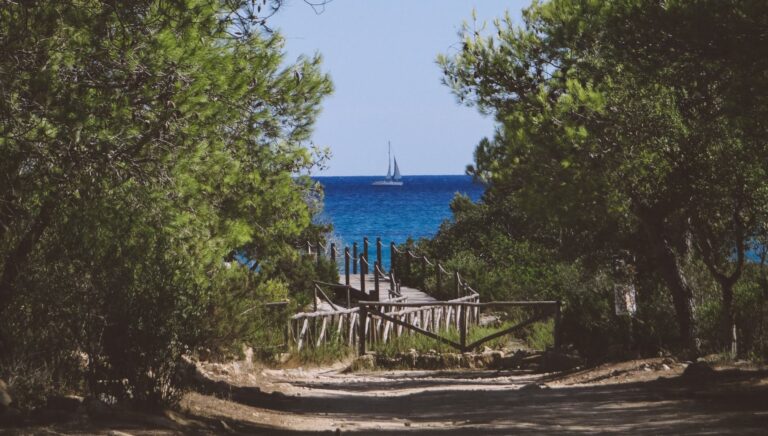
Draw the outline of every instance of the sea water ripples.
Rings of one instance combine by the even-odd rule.
[[[450,202],[456,193],[466,194],[474,201],[479,200],[484,190],[483,184],[474,183],[470,176],[458,175],[447,175],[443,176],[403,176],[404,186],[371,186],[373,182],[382,178],[367,176],[343,177],[315,177],[323,185],[325,193],[324,210],[317,220],[334,224],[333,238],[340,250],[356,241],[361,245],[363,236],[369,236],[371,249],[370,256],[375,256],[375,237],[381,237],[387,248],[390,242],[403,243],[410,237],[415,239],[434,236],[443,221],[451,217]],[[389,250],[385,249],[382,254],[385,267],[389,264]]]

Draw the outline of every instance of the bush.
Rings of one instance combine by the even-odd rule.
[[[339,336],[344,334],[334,330],[330,335],[327,342],[318,347],[309,344],[301,349],[296,355],[299,363],[319,365],[335,363],[348,357],[353,356],[356,352],[355,346],[348,346],[345,339]]]
[[[529,347],[536,350],[546,350],[554,346],[554,320],[549,320],[545,322],[536,322],[530,327],[529,332],[526,336],[526,342]]]
[[[515,214],[483,203],[474,204],[465,197],[457,196],[452,203],[453,220],[445,222],[434,239],[419,241],[414,249],[441,261],[447,270],[456,271],[480,294],[483,301],[504,300],[560,300],[562,304],[562,337],[564,346],[570,347],[592,361],[655,354],[678,348],[678,331],[669,297],[649,262],[640,259],[636,281],[638,312],[635,317],[617,316],[614,311],[614,277],[608,257],[596,252],[594,256],[572,256],[568,249],[559,245],[556,240]],[[540,348],[548,345],[546,328],[542,325],[529,330],[533,342]],[[703,277],[697,285],[705,288]],[[428,278],[427,284],[435,283]]]
[[[739,355],[754,360],[763,361],[768,359],[768,311],[768,285],[766,278],[768,267],[757,264],[748,264],[745,268],[744,274],[734,288],[734,308],[736,315],[736,321]],[[698,318],[702,336],[706,341],[704,345],[704,351],[710,353],[718,353],[724,349],[721,304],[718,293],[713,294],[700,303]]]
[[[49,381],[52,390],[74,389],[147,408],[173,404],[182,392],[185,367],[181,355],[206,344],[225,354],[242,342],[272,341],[260,324],[272,317],[264,311],[244,311],[273,297],[304,296],[307,279],[328,276],[328,271],[299,258],[291,242],[318,227],[311,224],[320,193],[305,174],[325,159],[325,152],[306,147],[321,99],[332,91],[329,78],[321,72],[319,56],[285,64],[280,35],[256,32],[247,21],[222,26],[221,18],[244,5],[241,1],[192,0],[107,3],[87,0],[80,2],[12,2],[0,8],[0,33],[13,44],[0,44],[0,73],[5,91],[15,98],[1,100],[6,130],[0,141],[0,365],[3,378],[29,381],[29,386]],[[224,258],[232,251],[252,256],[262,267],[254,272],[241,268],[226,268]]]

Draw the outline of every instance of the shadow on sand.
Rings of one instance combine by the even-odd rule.
[[[378,375],[369,380],[339,378],[337,382],[296,382],[297,386],[322,390],[322,395],[312,393],[299,397],[265,393],[254,387],[237,387],[221,381],[202,380],[197,388],[198,392],[244,405],[304,416],[334,416],[341,421],[369,423],[364,429],[342,429],[340,433],[379,434],[415,433],[448,435],[487,434],[629,432],[636,434],[763,434],[768,426],[768,385],[761,383],[768,375],[765,371],[734,371],[717,372],[705,378],[678,377],[647,382],[555,388],[540,388],[527,377],[510,380],[498,372],[410,374],[403,379],[395,374]],[[232,432],[247,434],[303,434],[308,432],[292,432],[226,417],[205,418],[189,416],[215,427],[223,420]],[[402,429],[376,429],[375,422],[403,421]]]

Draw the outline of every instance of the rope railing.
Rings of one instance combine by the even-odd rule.
[[[427,292],[434,292],[438,295],[445,297],[447,293],[457,298],[467,295],[479,295],[477,291],[467,284],[457,271],[451,272],[445,269],[439,261],[428,258],[426,254],[418,254],[407,246],[402,249],[398,248],[392,244],[391,252],[394,254],[391,264],[397,266],[401,271],[404,282],[417,285]],[[445,275],[453,278],[452,291],[450,291],[444,287]],[[414,261],[421,264],[420,271],[413,266]],[[430,282],[427,280],[430,274],[434,274],[434,279]]]
[[[329,247],[329,244],[318,241],[314,243],[310,241],[306,241],[296,245],[296,248],[302,251],[305,251],[306,255],[311,256],[315,256],[318,264],[321,262],[321,258],[325,257],[330,259],[334,264],[339,254],[339,252],[335,243],[331,242]]]
[[[465,292],[465,294],[467,290],[473,293],[474,294],[478,294],[479,296],[479,293],[469,286],[461,277],[459,272],[456,272],[456,276],[458,283],[458,284]]]
[[[380,277],[385,278],[387,277],[387,273],[381,269],[381,268],[378,262],[377,262],[375,263],[374,264],[374,272],[380,276]]]
[[[383,244],[380,238],[376,237],[375,244],[369,244],[369,240],[366,236],[361,244],[355,241],[351,247],[345,246],[343,252],[343,262],[344,286],[350,286],[350,276],[360,274],[360,291],[366,293],[366,276],[373,271],[374,287],[373,291],[378,295],[379,285],[379,279],[390,280],[390,292],[394,295],[399,295],[399,290],[402,282],[419,287],[426,292],[433,293],[440,298],[444,298],[449,295],[458,298],[468,295],[479,295],[477,291],[471,287],[457,271],[450,272],[437,260],[430,259],[426,254],[420,254],[408,246],[399,248],[394,242],[390,242],[390,262],[389,273],[383,268],[382,253]],[[342,256],[334,243],[314,242],[306,241],[305,245],[307,254],[316,256],[319,265],[321,256],[329,257],[333,262]],[[369,259],[370,245],[374,245],[375,255],[375,260]],[[414,267],[413,262],[422,265]],[[433,279],[427,279],[434,273]],[[450,276],[446,281],[445,275]]]
[[[298,313],[292,317],[287,330],[299,350],[304,345],[319,346],[330,341],[340,341],[350,346],[356,343],[364,351],[366,341],[387,341],[387,337],[400,336],[402,327],[428,335],[443,328],[457,328],[460,332],[460,339],[457,346],[462,350],[472,349],[491,339],[510,332],[510,328],[471,343],[467,340],[468,325],[479,323],[479,309],[496,305],[527,306],[556,305],[555,318],[555,349],[559,344],[560,302],[502,302],[480,303],[480,295],[458,271],[449,271],[436,259],[431,259],[425,254],[418,254],[410,243],[401,249],[391,242],[389,272],[385,270],[382,261],[382,243],[380,238],[375,238],[375,259],[369,259],[369,239],[364,237],[362,245],[355,242],[350,246],[343,247],[344,285],[314,281],[314,311]],[[326,256],[335,262],[340,252],[334,243],[305,243],[307,255],[317,256],[319,265],[321,256]],[[408,297],[401,292],[401,284],[416,287],[425,292],[431,292],[438,301],[408,303]],[[388,298],[380,298],[380,279],[389,281]],[[359,266],[359,289],[350,285],[350,273],[357,275]],[[342,301],[346,296],[346,307],[333,301]],[[534,317],[524,322],[530,323],[539,319]],[[321,307],[318,311],[318,302],[328,302]]]
[[[426,258],[426,256],[424,255],[417,255],[415,254],[411,251],[410,250],[406,250],[406,252],[412,259],[417,260],[424,258]]]
[[[360,259],[360,263],[363,264],[365,264],[366,267],[370,267],[370,265],[366,258],[365,259],[364,255],[361,255]]]

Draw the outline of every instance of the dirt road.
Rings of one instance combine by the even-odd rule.
[[[606,366],[559,376],[526,374],[521,372],[473,371],[450,372],[404,371],[345,374],[338,368],[303,370],[262,370],[258,376],[230,377],[229,391],[219,392],[219,398],[200,394],[189,395],[183,403],[192,415],[223,421],[232,432],[271,434],[323,432],[347,434],[413,434],[478,435],[575,433],[670,434],[766,434],[768,430],[768,377],[764,371],[722,371],[702,376],[678,377],[685,366],[651,359]]]
[[[534,374],[517,371],[405,371],[345,373],[342,366],[310,369],[254,369],[242,363],[198,365],[200,386],[182,400],[180,412],[166,412],[165,416],[111,415],[109,419],[86,418],[60,425],[10,430],[10,434],[111,434],[153,435],[158,434],[274,434],[475,435],[607,433],[626,434],[768,434],[768,372],[764,369],[725,369],[696,373],[689,370],[681,376],[686,365],[658,359],[650,359],[619,363],[560,375]]]

